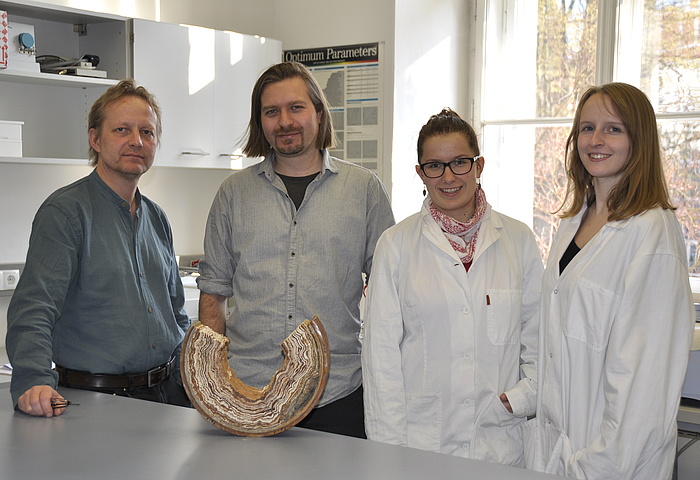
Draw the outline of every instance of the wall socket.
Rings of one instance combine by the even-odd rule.
[[[0,297],[11,296],[12,295],[24,268],[24,263],[7,263],[5,264],[0,264]]]
[[[9,270],[0,270],[0,290],[15,290],[16,286],[19,279],[20,273],[19,269],[13,269]]]

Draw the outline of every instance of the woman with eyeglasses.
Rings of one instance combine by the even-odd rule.
[[[446,108],[423,125],[417,142],[418,164],[415,168],[428,193],[421,211],[387,230],[377,243],[366,302],[362,358],[367,438],[383,442],[516,466],[524,466],[521,424],[535,411],[538,306],[543,265],[532,233],[526,225],[492,210],[479,181],[485,165],[472,127],[451,110]]]

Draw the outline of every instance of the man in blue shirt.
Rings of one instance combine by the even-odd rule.
[[[168,220],[160,207],[142,195],[137,188],[140,177],[152,166],[161,133],[160,110],[153,96],[132,80],[125,80],[109,89],[93,104],[88,118],[90,162],[95,168],[90,175],[54,192],[40,207],[33,222],[26,263],[8,310],[7,350],[13,369],[11,392],[16,408],[31,415],[50,417],[63,413],[54,403],[63,399],[56,389],[57,385],[101,391],[179,405],[190,405],[179,378],[178,356],[181,343],[190,321],[184,310],[184,293],[174,253],[172,234]]]
[[[243,153],[251,157],[266,156],[262,162],[232,175],[223,183],[213,203],[207,223],[203,258],[199,263],[200,321],[230,339],[229,354],[237,377],[250,386],[261,388],[268,384],[282,362],[281,342],[303,321],[318,315],[328,335],[331,357],[329,378],[318,406],[299,425],[308,428],[359,437],[365,437],[360,362],[360,328],[359,305],[363,289],[363,275],[370,275],[375,244],[384,230],[395,223],[387,194],[377,176],[365,168],[330,156],[327,148],[332,146],[333,132],[328,105],[320,87],[309,71],[301,63],[285,62],[271,67],[261,75],[253,89],[248,141]],[[229,320],[225,316],[225,301],[232,296],[236,306]]]

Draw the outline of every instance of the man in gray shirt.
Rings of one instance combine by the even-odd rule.
[[[88,120],[91,164],[96,167],[90,175],[56,191],[42,205],[34,218],[25,268],[9,305],[6,344],[13,370],[11,392],[16,407],[27,414],[50,417],[62,413],[61,396],[55,389],[57,384],[182,405],[190,405],[179,378],[177,357],[182,340],[190,322],[184,310],[184,293],[174,255],[172,233],[164,212],[153,202],[141,195],[137,187],[139,179],[152,166],[161,131],[160,111],[153,95],[130,80],[124,80],[106,91],[92,106]],[[50,368],[53,359],[57,369]]]
[[[321,89],[307,68],[298,63],[287,62],[271,66],[258,80],[253,91],[247,144],[243,151],[249,157],[266,156],[262,162],[232,175],[222,184],[212,206],[207,223],[203,258],[199,263],[200,321],[230,339],[229,356],[238,378],[250,386],[261,388],[268,384],[282,362],[281,342],[303,321],[317,315],[323,323],[329,339],[331,354],[330,376],[319,405],[298,426],[359,437],[365,437],[361,385],[359,304],[363,289],[363,274],[369,275],[376,242],[383,231],[395,223],[388,196],[377,176],[363,167],[329,156],[327,148],[332,146],[333,132],[328,105]],[[225,315],[225,302],[231,296],[236,306],[229,320]]]

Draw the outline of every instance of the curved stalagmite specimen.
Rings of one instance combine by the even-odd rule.
[[[310,321],[306,320],[293,331],[281,344],[284,357],[282,366],[273,376],[269,384],[261,389],[249,386],[237,378],[227,359],[229,339],[198,322],[190,327],[183,342],[181,357],[181,368],[184,387],[193,405],[206,419],[219,428],[237,435],[258,437],[277,434],[290,428],[306,416],[317,403],[327,382],[330,365],[330,355],[328,341],[325,330],[317,316]]]

